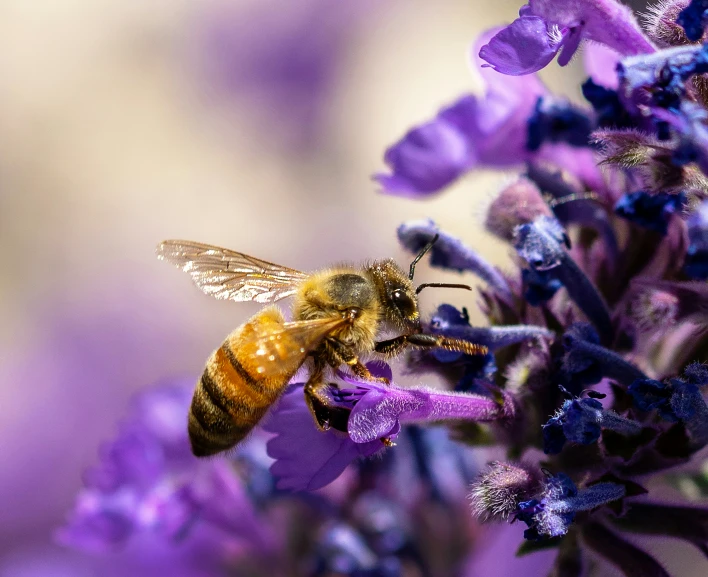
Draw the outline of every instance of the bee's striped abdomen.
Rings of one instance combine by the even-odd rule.
[[[240,345],[245,335],[251,335],[257,325],[260,333],[280,327],[284,321],[281,314],[276,308],[269,308],[259,313],[229,335],[222,345],[210,356],[203,374],[197,384],[190,409],[188,430],[193,453],[197,456],[207,456],[229,449],[247,436],[277,399],[290,378],[290,374],[265,377],[258,374],[251,360],[243,354]]]

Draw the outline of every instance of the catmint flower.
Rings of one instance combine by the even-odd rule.
[[[531,0],[519,10],[519,18],[495,35],[480,51],[480,57],[500,73],[511,75],[523,75],[541,70],[560,52],[558,62],[562,67],[569,63],[583,39],[591,40],[607,46],[624,55],[652,53],[655,48],[641,31],[629,8],[622,6],[613,0]]]
[[[430,193],[438,191],[456,180],[471,164],[473,157],[466,138],[455,126],[443,118],[438,117],[433,120],[409,131],[399,142],[387,149],[383,158],[392,171],[391,175],[379,174],[374,177],[387,193],[406,196],[426,196]]]
[[[104,551],[119,548],[147,533],[161,534],[167,539],[178,540],[191,531],[206,527],[220,531],[225,539],[238,539],[250,543],[256,551],[267,551],[276,544],[272,536],[257,521],[255,511],[242,486],[232,476],[227,463],[221,460],[199,461],[191,454],[185,422],[194,383],[191,379],[163,385],[147,391],[135,400],[132,411],[115,440],[102,446],[100,465],[89,470],[84,477],[84,487],[66,525],[56,533],[60,543],[83,549]]]
[[[602,429],[608,429],[623,435],[631,436],[639,434],[642,428],[641,424],[621,416],[612,411],[604,409],[597,397],[566,400],[561,408],[543,427],[544,453],[549,454],[555,454],[560,453],[566,441],[584,445],[592,444],[600,438]]]
[[[593,323],[605,340],[609,340],[612,333],[612,326],[606,306],[593,285],[563,248],[569,246],[569,240],[562,226],[557,220],[541,216],[533,223],[519,226],[516,231],[515,247],[520,256],[528,263],[533,271],[549,274],[563,284],[570,296]]]
[[[642,191],[627,194],[620,198],[616,204],[614,210],[616,214],[638,225],[655,231],[663,235],[666,234],[671,217],[682,209],[685,203],[683,195],[676,195],[661,193],[652,195]]]
[[[528,540],[537,540],[561,536],[567,533],[569,526],[573,521],[577,512],[590,510],[617,500],[625,496],[626,490],[624,486],[614,483],[598,483],[579,491],[575,485],[567,475],[560,473],[546,479],[545,485],[541,493],[536,498],[519,503],[515,514],[515,518],[527,524],[528,528],[524,532],[524,538]]]
[[[708,201],[703,201],[700,205],[687,220],[687,230],[689,242],[684,263],[684,270],[691,278],[704,280],[708,278]]]
[[[593,107],[597,117],[597,126],[605,128],[630,128],[635,126],[635,122],[626,110],[621,100],[618,92],[595,83],[590,77],[581,87],[583,95]]]
[[[705,283],[697,281],[660,281],[645,279],[637,279],[632,283],[638,292],[632,303],[632,314],[640,329],[647,331],[653,328],[672,326],[679,322],[688,321],[698,325],[708,323],[708,287]]]
[[[700,40],[704,33],[704,29],[705,25],[708,20],[708,2],[705,0],[691,0],[689,5],[684,8],[679,14],[676,22],[684,28],[687,39],[694,42]]]
[[[399,226],[397,232],[399,240],[406,249],[416,255],[437,233],[440,237],[430,250],[430,262],[431,266],[455,270],[459,272],[468,271],[476,275],[486,282],[503,298],[511,298],[511,292],[507,281],[499,271],[474,250],[466,245],[459,239],[447,233],[439,231],[438,227],[431,219],[424,220],[410,221]]]
[[[693,450],[697,450],[708,444],[708,406],[701,392],[701,388],[708,384],[708,367],[699,363],[695,363],[685,368],[683,378],[674,378],[665,383],[650,379],[639,379],[632,383],[628,390],[637,407],[643,411],[649,411],[657,409],[662,418],[671,421],[679,421],[683,422],[690,437]]]
[[[328,392],[332,402],[348,412],[346,422],[331,424],[329,430],[320,431],[315,424],[305,402],[301,383],[292,385],[292,390],[283,397],[264,428],[277,435],[268,442],[268,454],[276,460],[270,470],[278,480],[278,489],[313,490],[332,482],[355,459],[376,453],[392,442],[399,433],[402,424],[449,420],[466,420],[481,422],[512,418],[515,410],[512,398],[499,392],[494,396],[441,391],[425,388],[402,388],[361,381],[341,373],[340,378],[354,387],[340,389],[332,385]],[[392,379],[391,369],[383,363],[368,363],[369,370],[376,376]]]

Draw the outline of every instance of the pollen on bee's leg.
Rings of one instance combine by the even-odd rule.
[[[381,437],[381,442],[387,447],[392,447],[396,446],[396,443],[391,440],[391,439],[387,437],[383,437],[382,439]]]

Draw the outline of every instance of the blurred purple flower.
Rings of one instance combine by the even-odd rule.
[[[558,63],[562,66],[568,65],[583,39],[595,41],[617,51],[624,56],[654,52],[654,47],[638,26],[630,9],[623,6],[613,0],[530,0],[519,11],[519,18],[496,34],[479,52],[480,57],[499,73],[516,76],[529,74],[544,68],[560,52]]]
[[[280,142],[285,140],[297,150],[317,145],[329,109],[328,104],[339,80],[348,46],[353,42],[357,28],[367,12],[367,1],[336,6],[324,0],[307,0],[303,2],[285,4],[261,0],[246,7],[217,5],[207,8],[202,18],[200,34],[200,59],[207,78],[223,94],[252,98],[255,112],[262,111],[261,117],[268,125],[268,133],[276,133]]]
[[[226,461],[217,459],[205,461],[196,459],[190,452],[185,421],[194,385],[191,379],[161,385],[139,394],[127,419],[123,422],[117,438],[101,447],[99,465],[87,471],[84,478],[85,486],[66,525],[57,531],[57,538],[61,543],[82,549],[103,551],[121,547],[144,533],[158,532],[168,539],[181,539],[197,525],[205,524],[223,531],[226,540],[241,539],[260,549],[266,549],[273,545],[273,537],[264,531],[244,490]]]

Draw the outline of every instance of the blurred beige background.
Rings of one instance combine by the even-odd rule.
[[[274,26],[255,37],[276,42],[303,24],[301,15],[319,0],[152,1],[124,0],[5,0],[0,5],[0,299],[2,358],[0,369],[0,489],[4,521],[0,527],[0,555],[29,555],[61,520],[80,484],[81,470],[94,461],[99,442],[112,435],[133,391],[173,374],[198,374],[210,350],[259,306],[214,301],[198,292],[183,273],[154,259],[154,247],[161,239],[181,237],[225,246],[307,271],[337,261],[393,256],[405,265],[410,258],[398,248],[394,228],[405,219],[430,217],[503,267],[508,249],[481,232],[484,207],[508,175],[476,172],[444,194],[425,203],[380,195],[370,177],[383,168],[384,149],[463,92],[482,88],[466,64],[468,48],[482,29],[514,19],[520,2],[394,0],[361,2],[358,7],[336,0],[353,14],[337,24],[345,30],[319,118],[315,144],[295,145],[291,129],[246,86],[225,92],[215,78],[206,39],[214,22],[233,23],[236,36],[258,12]],[[543,76],[555,90],[577,97],[578,70],[560,70],[554,64]],[[444,300],[475,307],[469,295],[429,291],[422,306],[429,311]],[[420,280],[453,277],[424,266],[419,267]],[[248,58],[257,45],[240,46],[239,58]],[[316,20],[309,32],[322,32]]]

